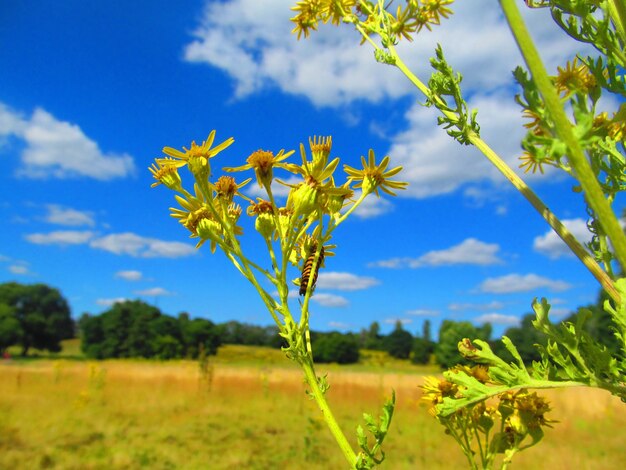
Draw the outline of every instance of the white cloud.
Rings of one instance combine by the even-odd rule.
[[[173,295],[172,292],[171,292],[164,288],[160,287],[153,287],[155,288],[151,288],[138,291],[135,291],[135,294],[142,296],[150,297],[165,296]]]
[[[193,255],[198,251],[191,245],[180,242],[169,242],[147,237],[140,236],[129,232],[124,233],[112,234],[91,241],[90,246],[94,248],[101,249],[119,255],[129,255],[134,257],[153,258],[157,257],[174,258]]]
[[[511,315],[506,315],[498,313],[487,313],[474,318],[474,322],[479,324],[490,323],[495,325],[512,326],[517,326],[520,324],[520,320],[518,317]]]
[[[373,195],[369,195],[358,207],[353,213],[356,216],[363,219],[373,218],[389,212],[393,209],[394,205],[387,199],[381,197],[377,197]],[[359,194],[355,194],[355,197],[359,197]]]
[[[533,249],[538,252],[547,256],[551,259],[556,259],[563,256],[574,256],[570,249],[554,231],[551,229],[543,235],[536,237],[533,242]],[[575,219],[565,219],[561,221],[566,227],[576,238],[583,245],[591,240],[591,234],[588,229],[586,221],[580,218]]]
[[[140,271],[132,270],[123,270],[125,271],[120,271],[116,272],[114,277],[117,278],[123,279],[127,281],[137,281],[142,280],[143,276],[141,272]]]
[[[471,303],[453,303],[448,305],[448,309],[452,311],[457,311],[472,310],[476,311],[495,310],[501,309],[505,305],[501,302],[497,301],[493,301],[485,304]]]
[[[294,14],[290,9],[291,4],[282,0],[235,0],[228,2],[207,2],[200,25],[194,33],[194,40],[185,47],[184,56],[187,61],[209,64],[224,71],[234,81],[235,97],[240,98],[273,86],[288,94],[305,96],[317,106],[340,106],[356,100],[375,102],[416,93],[398,70],[375,62],[372,48],[367,44],[359,46],[360,36],[347,25],[336,27],[323,25],[307,39],[298,41],[291,31],[293,24],[289,20]],[[424,31],[415,42],[402,41],[397,48],[409,67],[421,73],[424,80],[428,78],[423,70],[437,43],[441,43],[450,63],[464,74],[464,86],[468,89],[486,88],[491,90],[511,83],[510,72],[521,59],[516,46],[500,12],[489,0],[474,0],[453,5],[455,14],[432,32]],[[529,25],[547,62],[551,65],[556,57],[571,56],[578,45],[555,27],[546,12],[531,12],[525,9],[524,14],[532,19]]]
[[[328,326],[334,329],[345,330],[350,329],[351,325],[346,323],[334,321],[330,321],[332,322],[328,322]]]
[[[413,323],[413,319],[407,318],[387,318],[383,320],[384,323],[389,324],[395,325],[399,320],[399,322],[404,325]]]
[[[316,285],[318,289],[328,289],[346,291],[351,291],[367,289],[380,284],[380,281],[372,277],[360,276],[346,272],[325,272],[323,271],[319,273]]]
[[[175,258],[193,255],[198,253],[194,246],[182,242],[170,241],[165,241],[154,238],[141,236],[130,232],[105,235],[97,238],[92,231],[54,231],[49,233],[39,233],[29,234],[24,237],[31,243],[46,245],[75,245],[89,243],[90,247],[110,252],[119,255],[128,255],[133,257],[150,258]]]
[[[129,154],[104,153],[96,142],[86,136],[78,125],[58,119],[42,108],[37,108],[29,118],[0,102],[0,138],[15,137],[24,143],[25,147],[21,152],[21,165],[16,172],[20,176],[39,179],[56,178],[66,178],[83,176],[105,181],[130,175],[136,170],[133,159]]]
[[[103,306],[111,306],[115,304],[116,303],[123,303],[127,301],[129,299],[122,297],[118,297],[116,298],[102,298],[96,299],[95,303],[98,305]]]
[[[441,313],[437,310],[427,309],[416,309],[412,310],[406,311],[406,314],[416,316],[437,316]]]
[[[45,221],[54,224],[70,226],[80,226],[84,225],[93,227],[95,223],[92,213],[84,211],[79,211],[74,209],[53,204],[47,205],[48,212],[45,217]]]
[[[481,283],[479,290],[483,292],[494,293],[498,294],[523,292],[541,289],[547,289],[556,292],[564,291],[573,287],[565,281],[553,280],[534,274],[520,275],[522,274],[510,274],[500,277],[487,279]]]
[[[306,96],[314,105],[345,108],[354,101],[375,103],[409,96],[423,98],[397,68],[377,63],[369,43],[359,47],[360,36],[347,25],[337,27],[323,25],[307,39],[298,41],[290,32],[292,25],[289,20],[294,14],[284,0],[235,0],[228,2],[207,2],[200,25],[194,33],[195,39],[186,46],[184,56],[187,61],[208,64],[224,71],[233,80],[236,98],[240,99],[272,86],[287,94]],[[510,90],[514,83],[511,71],[523,61],[499,8],[490,0],[475,0],[471,2],[458,2],[453,5],[454,15],[431,32],[425,31],[413,42],[402,41],[397,48],[404,62],[426,83],[432,70],[427,64],[437,44],[442,44],[448,62],[463,75],[462,87],[471,107],[479,110],[478,118],[483,138],[513,169],[518,167],[519,143],[524,132],[520,107],[514,103]],[[505,179],[476,149],[459,145],[436,126],[437,111],[415,103],[407,113],[405,130],[395,135],[388,130],[384,133],[392,139],[389,154],[394,165],[405,166],[401,179],[410,183],[408,189],[399,194],[404,197],[424,198],[454,192],[467,183],[505,185]],[[549,69],[589,47],[572,40],[555,25],[547,11],[532,11],[524,7],[522,13]],[[361,208],[361,216],[373,216],[392,207],[387,200]],[[387,125],[377,121],[368,123],[374,135]],[[526,179],[538,178],[538,175],[526,175]]]
[[[314,301],[320,305],[326,307],[345,307],[349,305],[349,303],[347,299],[341,296],[326,293],[318,292],[316,291],[314,295],[310,299]]]
[[[498,244],[493,244],[485,243],[473,238],[468,238],[459,244],[444,250],[434,250],[426,253],[416,258],[404,257],[378,261],[368,264],[373,267],[394,268],[419,268],[427,266],[440,266],[466,264],[484,266],[497,264],[501,264],[502,260],[496,255],[500,248]]]
[[[27,264],[13,264],[7,267],[8,271],[15,275],[26,276],[35,275],[30,270]]]
[[[43,245],[61,245],[59,246],[84,244],[94,237],[94,233],[90,231],[75,231],[69,230],[67,231],[55,231],[47,233],[35,233],[26,235],[25,238],[31,243]]]

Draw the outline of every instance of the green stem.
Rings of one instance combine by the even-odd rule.
[[[589,205],[597,215],[600,223],[612,242],[617,260],[623,270],[626,270],[626,237],[610,205],[604,196],[601,187],[596,179],[570,123],[538,53],[532,41],[516,4],[516,0],[499,0],[503,11],[520,50],[553,120],[557,134],[569,150],[568,158],[582,187]]]
[[[612,280],[587,251],[534,192],[487,144],[476,133],[470,133],[469,139],[502,174],[528,201],[572,251],[587,268],[616,303],[620,301],[620,296],[614,285]],[[390,46],[390,50],[396,59],[396,65],[418,89],[428,97],[430,93],[429,88],[415,76]],[[455,117],[453,113],[443,113],[448,117]]]
[[[320,389],[318,380],[314,370],[313,363],[307,358],[301,364],[304,372],[306,381],[316,402],[320,409],[329,429],[333,435],[343,454],[349,463],[352,469],[355,467],[357,457],[344,434],[341,430],[327,402],[323,391]]]

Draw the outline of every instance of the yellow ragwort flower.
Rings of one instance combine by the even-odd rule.
[[[391,189],[400,190],[405,189],[408,184],[407,182],[392,181],[387,179],[397,174],[402,170],[401,166],[396,167],[388,171],[385,171],[390,161],[389,156],[385,156],[379,165],[376,165],[374,152],[371,148],[369,151],[369,158],[367,161],[363,155],[361,158],[363,169],[359,170],[344,164],[344,170],[348,175],[348,180],[357,182],[355,188],[361,188],[364,194],[368,194],[374,192],[380,197],[379,189],[392,196],[397,196]]]
[[[285,168],[287,164],[282,163],[284,160],[294,153],[294,151],[289,151],[286,154],[282,148],[276,156],[270,151],[262,150],[258,150],[254,152],[249,156],[245,165],[237,167],[224,168],[224,170],[228,172],[245,171],[245,170],[254,169],[259,185],[263,187],[266,187],[270,185],[273,177],[273,167]]]
[[[525,150],[519,158],[522,163],[518,167],[524,169],[524,173],[528,173],[529,171],[534,174],[538,169],[542,175],[544,173],[543,164],[547,165],[554,166],[554,160],[548,156],[541,157],[538,155],[533,155],[526,151]]]
[[[150,186],[155,187],[161,184],[172,190],[181,191],[182,189],[182,183],[175,160],[167,158],[157,160],[149,169],[149,170],[157,181]]]
[[[590,90],[596,86],[596,81],[594,76],[589,71],[585,64],[578,64],[578,58],[575,58],[572,62],[568,61],[565,68],[557,67],[557,76],[553,78],[555,87],[559,93],[567,96],[571,92],[581,92],[587,94]]]
[[[172,164],[172,160],[167,158],[157,159],[157,163],[165,162],[180,167],[187,165],[189,169],[194,175],[203,174],[208,177],[210,174],[210,168],[209,159],[214,157],[221,151],[231,145],[235,140],[231,137],[213,148],[212,146],[215,136],[215,129],[209,135],[206,141],[203,142],[202,145],[197,145],[194,140],[189,149],[183,147],[184,152],[170,147],[164,147],[163,152],[174,160]]]

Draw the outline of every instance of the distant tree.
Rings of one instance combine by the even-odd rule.
[[[19,337],[19,344],[22,348],[22,355],[26,355],[30,348],[34,348],[56,352],[60,351],[60,341],[74,336],[74,325],[67,302],[58,290],[43,284],[24,285],[14,282],[0,284],[0,303],[9,307],[13,313],[10,317],[5,311],[3,318],[4,327],[13,331],[15,335],[14,340]],[[14,319],[19,322],[19,329],[15,328]]]
[[[503,334],[513,341],[520,355],[526,364],[530,364],[534,361],[539,361],[541,357],[536,345],[546,345],[547,341],[546,335],[533,327],[532,322],[535,318],[535,314],[528,314],[523,317],[519,327],[510,327]],[[501,341],[496,341],[493,345],[494,352],[506,361],[511,362],[515,360],[509,352]]]
[[[333,332],[326,334],[318,334],[312,345],[313,355],[316,362],[323,363],[335,362],[341,364],[357,363],[359,359],[359,347],[358,342],[355,336],[351,334],[342,334],[338,332]]]
[[[590,305],[578,308],[576,312],[564,320],[575,323],[582,309],[590,310],[592,315],[588,317],[583,326],[584,330],[595,340],[605,345],[609,351],[615,355],[623,356],[619,339],[615,335],[614,326],[610,314],[605,311],[603,306],[608,297],[606,293],[601,291],[595,304]]]
[[[200,318],[186,321],[181,324],[183,342],[186,356],[196,359],[200,352],[200,347],[204,348],[205,354],[213,355],[216,354],[218,348],[222,343],[219,331],[215,324],[211,320]]]
[[[186,356],[196,358],[200,347],[204,348],[207,354],[215,354],[220,343],[219,336],[213,322],[206,319],[190,319],[188,314],[182,313],[176,318],[164,314],[157,308],[140,301],[125,301],[114,305],[108,310],[97,316],[83,315],[79,321],[79,327],[82,339],[81,346],[87,356],[95,358],[121,358],[136,357],[170,359]]]
[[[471,323],[466,321],[458,322],[450,320],[444,320],[439,331],[439,341],[435,348],[435,355],[437,362],[444,368],[448,368],[458,364],[467,364],[470,363],[459,355],[458,348],[458,344],[463,338],[488,340],[491,333],[491,325],[484,325],[478,328]]]
[[[374,320],[370,326],[368,330],[363,330],[361,334],[362,339],[361,341],[361,345],[364,349],[379,350],[384,350],[383,337],[380,332],[380,324]]]
[[[4,353],[9,346],[20,343],[23,333],[20,323],[15,313],[15,309],[5,304],[0,304],[0,356]]]
[[[425,320],[422,326],[422,335],[414,338],[411,357],[411,361],[415,364],[428,364],[434,351],[435,345],[431,338],[431,325],[429,320]]]
[[[393,357],[401,359],[408,359],[413,347],[413,337],[408,331],[404,330],[401,322],[397,320],[394,331],[384,338],[383,343],[386,351]]]

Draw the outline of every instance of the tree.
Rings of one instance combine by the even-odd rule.
[[[372,322],[368,330],[363,330],[362,335],[362,347],[365,349],[380,350],[384,350],[383,341],[383,337],[380,333],[380,324],[377,322]]]
[[[3,314],[3,326],[13,331],[13,341],[17,340],[22,349],[22,355],[26,355],[30,348],[34,348],[56,352],[60,351],[60,341],[74,336],[74,325],[67,302],[57,289],[42,284],[26,285],[13,282],[0,285],[0,303],[9,307],[12,311],[13,315]],[[17,329],[14,319],[18,321],[19,327]]]
[[[384,342],[383,343],[386,351],[393,357],[401,359],[408,359],[413,346],[413,337],[408,331],[404,330],[401,322],[397,320],[394,331],[384,338]]]
[[[435,345],[431,338],[431,326],[429,320],[425,320],[422,326],[422,336],[414,338],[411,359],[414,364],[429,364],[431,355],[434,351]]]
[[[513,343],[516,347],[520,355],[526,364],[530,364],[533,361],[539,361],[541,358],[539,351],[536,346],[537,344],[545,346],[547,342],[546,335],[533,327],[532,322],[535,318],[535,314],[527,314],[522,319],[520,326],[508,328],[504,333]],[[501,341],[496,341],[492,348],[501,358],[510,362],[515,360]]]
[[[450,320],[444,320],[439,331],[439,341],[435,348],[435,356],[438,364],[445,368],[449,368],[457,364],[468,364],[469,362],[461,357],[458,351],[458,344],[463,338],[488,340],[491,333],[491,324],[486,324],[478,328],[466,321],[458,322]]]
[[[218,348],[222,343],[220,335],[216,326],[213,322],[207,319],[197,318],[192,320],[188,320],[181,323],[184,348],[187,356],[193,358],[197,358],[199,354],[201,345],[205,354],[213,355],[216,354]]]
[[[15,309],[5,304],[0,304],[0,355],[4,353],[9,346],[20,343],[23,333],[20,323],[15,313]]]
[[[313,354],[316,362],[325,363],[335,362],[341,364],[356,363],[359,359],[359,351],[358,342],[355,336],[351,334],[342,334],[338,332],[332,332],[328,334],[318,334],[312,345]]]

